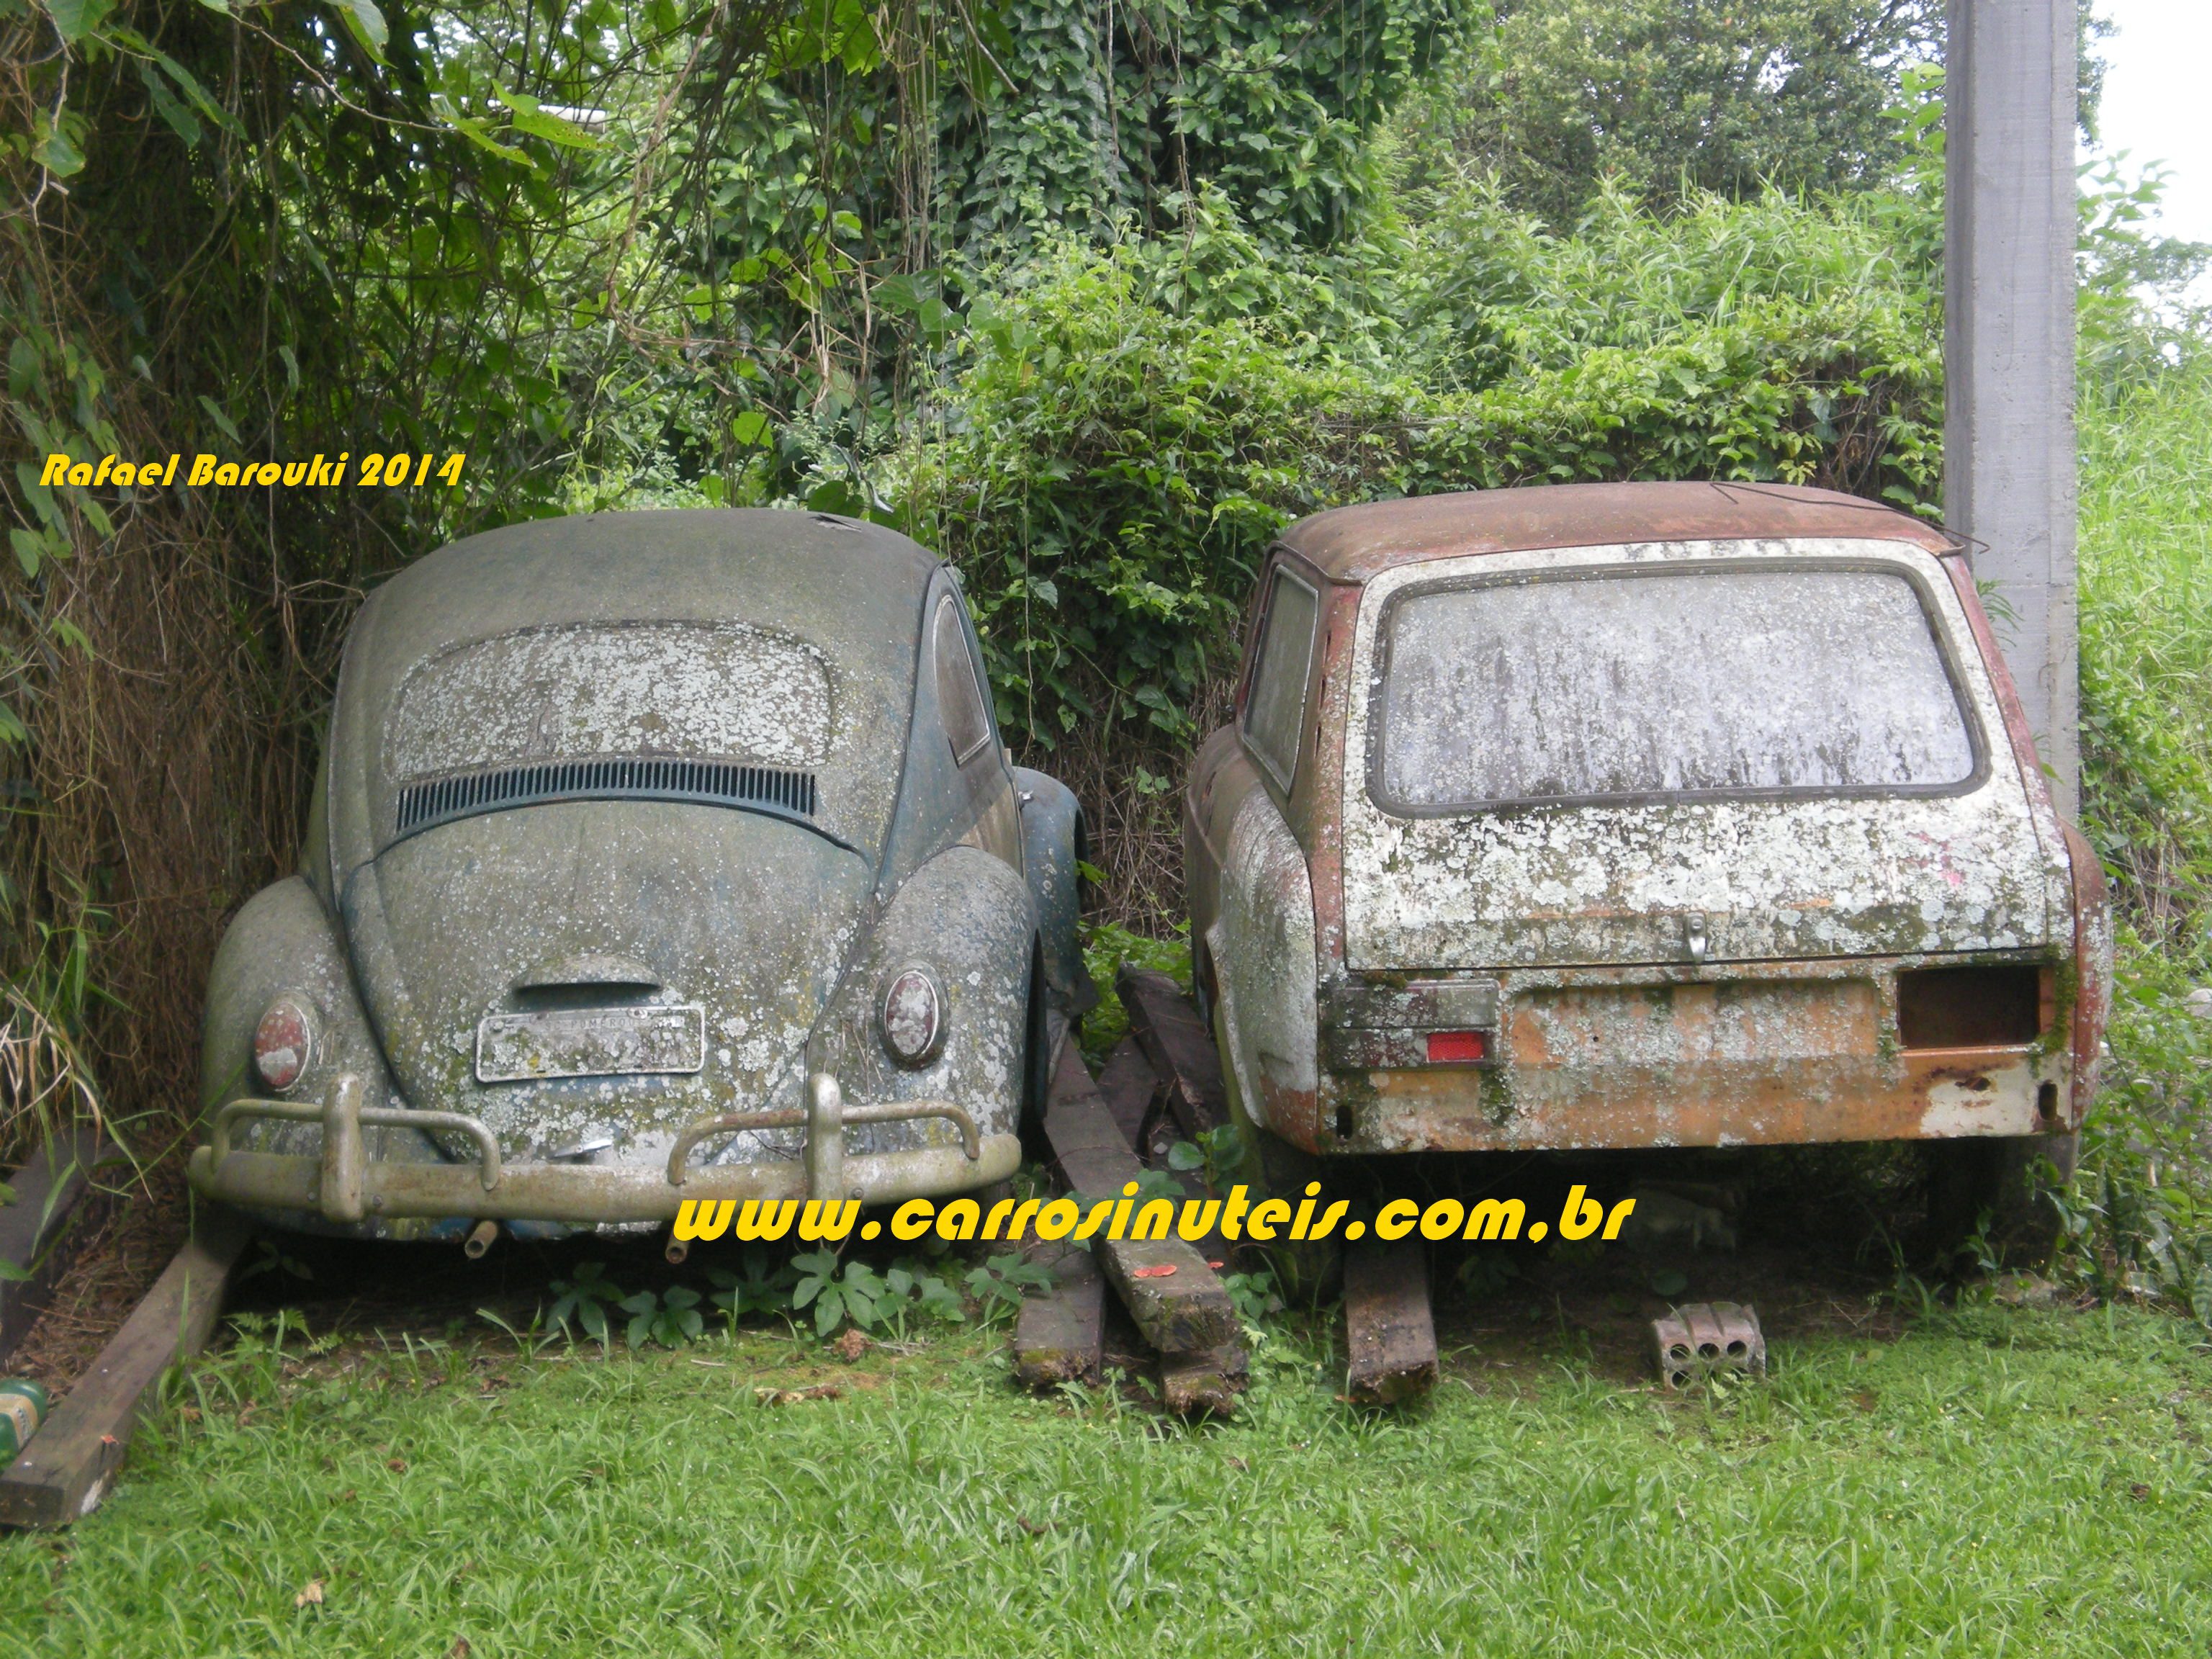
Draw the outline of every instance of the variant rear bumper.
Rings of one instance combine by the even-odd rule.
[[[678,1135],[665,1167],[504,1162],[491,1132],[479,1121],[462,1115],[363,1107],[358,1079],[340,1077],[321,1105],[246,1099],[225,1105],[216,1115],[209,1144],[194,1151],[187,1169],[191,1186],[207,1198],[246,1207],[308,1212],[338,1224],[409,1218],[551,1221],[574,1224],[650,1222],[672,1218],[690,1200],[856,1199],[872,1205],[970,1190],[1012,1175],[1021,1158],[1018,1136],[981,1133],[968,1112],[946,1102],[926,1100],[847,1106],[835,1079],[819,1073],[808,1080],[806,1110],[737,1114],[695,1121]],[[688,1167],[691,1152],[705,1139],[739,1132],[795,1127],[808,1131],[805,1159]],[[366,1158],[362,1127],[407,1127],[473,1140],[477,1156],[467,1163],[383,1161]],[[959,1143],[880,1154],[846,1156],[842,1141],[846,1126],[921,1119],[945,1120],[959,1133]],[[324,1137],[320,1157],[237,1151],[229,1145],[234,1124],[255,1118],[317,1123]]]
[[[2044,1040],[1990,1047],[1905,1048],[1899,1040],[1897,975],[1929,958],[1647,968],[1583,968],[1502,972],[1484,1060],[1474,1065],[1420,1064],[1418,1031],[1324,1030],[1314,1151],[1362,1152],[1629,1149],[2048,1135],[2078,1129],[2087,1103],[2063,1037],[2069,1012],[2054,1005],[2043,1011]],[[1268,1103],[1295,1124],[1294,1103]]]

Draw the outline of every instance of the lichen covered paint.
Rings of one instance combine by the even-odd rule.
[[[1269,1129],[1312,1152],[1371,1153],[1765,1144],[2061,1133],[2080,1123],[2085,1026],[2098,1027],[2099,905],[2084,900],[1971,585],[1910,525],[1893,538],[1826,534],[1395,555],[1385,515],[1336,559],[1358,575],[1335,589],[1304,745],[1316,762],[1285,799],[1264,787],[1229,730],[1203,747],[1186,805],[1190,892],[1239,1087]],[[1561,577],[1545,604],[1507,617],[1544,623],[1540,649],[1499,622],[1478,670],[1442,662],[1480,619],[1441,610],[1425,619],[1430,671],[1389,690],[1455,702],[1518,691],[1526,705],[1496,720],[1427,721],[1428,749],[1377,750],[1389,658],[1377,647],[1393,599],[1411,592],[1529,591]],[[1906,1048],[1899,1017],[1899,975],[1929,966],[2040,971],[2042,1035],[1991,1048]],[[1675,660],[1629,600],[1672,586],[1679,602],[1703,571],[1785,575],[1691,621],[1692,660]],[[1262,1054],[1296,1054],[1301,1021],[1322,1027],[1316,1093],[1269,1088]],[[1282,974],[1286,921],[1316,961],[1315,1002],[1304,1009],[1258,989]],[[1508,508],[1474,497],[1466,511],[1541,540],[1546,491]],[[1607,652],[1559,594],[1604,593],[1583,623],[1636,631],[1641,644]],[[1447,503],[1407,509],[1440,543],[1456,534]],[[1811,679],[1877,672],[1881,682],[1821,698]],[[1297,846],[1305,878],[1290,895],[1274,832]],[[1477,1032],[1440,1063],[1427,1036],[1449,1025]],[[1795,617],[1790,599],[1849,605],[1849,618]],[[1618,732],[1624,696],[1666,715]],[[1455,748],[1464,727],[1511,752],[1474,757]],[[1729,744],[1737,730],[1771,740],[1736,763]],[[1807,741],[1808,698],[1832,728]]]
[[[1352,658],[1342,814],[1346,964],[1354,971],[1683,961],[1697,933],[1710,960],[1763,960],[1931,951],[2033,950],[2051,942],[2053,854],[2039,835],[1996,704],[1956,598],[1932,556],[1901,543],[1823,542],[1669,544],[1562,550],[1439,562],[1389,571],[1369,584]],[[1369,793],[1370,715],[1377,694],[1376,618],[1401,589],[1479,574],[1486,578],[1656,566],[1711,568],[1798,558],[1893,569],[1917,577],[1954,665],[1982,754],[1980,779],[1960,793],[1735,799],[1649,799],[1412,817],[1385,811]],[[1613,695],[1602,675],[1583,682],[1585,696]]]
[[[314,1099],[339,1070],[361,1075],[366,1104],[465,1113],[487,1125],[513,1166],[555,1159],[660,1170],[679,1131],[707,1116],[799,1106],[810,1073],[835,1075],[848,1105],[924,1098],[957,1102],[988,1138],[1015,1130],[1028,1071],[1030,971],[1038,938],[1012,780],[994,747],[945,787],[914,796],[912,757],[945,745],[931,701],[915,705],[915,636],[927,598],[948,582],[933,556],[893,532],[813,514],[744,512],[617,514],[509,527],[432,555],[370,598],[349,639],[307,854],[311,871],[255,898],[229,932],[211,976],[203,1095],[209,1106],[261,1091],[247,1073],[252,1026],[279,991],[305,993],[323,1022],[316,1054],[289,1097]],[[605,754],[665,755],[817,769],[820,807],[811,822],[720,805],[656,799],[538,800],[391,836],[396,786],[425,772]],[[881,1029],[887,975],[918,963],[945,990],[942,1049],[921,1066],[893,1065]],[[726,1133],[700,1144],[691,1166],[800,1159],[803,1130]],[[849,1127],[848,1154],[957,1146],[954,1127],[937,1119]],[[319,1127],[258,1121],[240,1128],[242,1148],[312,1158]],[[415,1128],[368,1130],[371,1159],[441,1159],[460,1154]],[[371,1219],[354,1232],[430,1237],[468,1218]],[[285,1211],[274,1224],[331,1230],[316,1216]],[[894,818],[908,826],[893,857],[884,849]],[[1050,949],[1080,963],[1071,936]],[[1072,936],[1073,906],[1054,913]]]

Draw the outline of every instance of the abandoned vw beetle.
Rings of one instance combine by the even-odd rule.
[[[1076,1014],[1093,998],[1075,940],[1079,816],[1063,786],[1012,766],[997,734],[973,629],[951,570],[902,535],[841,518],[767,510],[607,514],[514,526],[428,556],[370,595],[349,636],[299,873],[255,896],[234,921],[212,969],[203,1042],[207,1139],[189,1165],[197,1188],[291,1227],[384,1237],[452,1237],[494,1220],[531,1231],[665,1221],[687,1200],[816,1197],[879,1202],[979,1188],[1015,1170],[1019,1113],[1039,1086],[1048,1006]]]
[[[1269,553],[1255,596],[1235,722],[1204,744],[1186,793],[1186,852],[1198,981],[1214,1021],[1235,1106],[1273,1155],[1921,1140],[1970,1145],[1985,1166],[2007,1146],[2064,1151],[2094,1088],[2112,949],[2098,860],[2055,811],[1961,546],[1936,528],[1862,500],[1810,489],[1682,483],[1535,488],[1400,501],[1332,511],[1294,525]]]

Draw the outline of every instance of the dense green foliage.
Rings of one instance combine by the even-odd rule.
[[[1572,223],[1601,180],[1611,176],[1640,200],[1663,206],[1686,187],[1747,197],[1767,186],[1815,191],[1881,184],[1904,158],[1904,143],[1887,112],[1899,100],[1899,74],[1908,63],[1940,58],[1943,8],[1935,0],[1783,0],[1754,5],[1711,0],[1512,0],[1460,72],[1453,137],[1461,152],[1497,173],[1513,201],[1560,223]]]
[[[2212,1013],[2186,1002],[2192,987],[2212,984],[2212,356],[2200,350],[2176,369],[2142,371],[2091,386],[2081,414],[2083,449],[2081,589],[2085,825],[2112,874],[2122,913],[2121,967],[2104,1091],[2085,1136],[2084,1176],[2070,1204],[2079,1272],[2105,1292],[2168,1294],[2212,1325]]]
[[[1212,200],[1191,234],[1170,242],[1067,243],[1015,274],[995,300],[993,330],[969,330],[956,352],[957,380],[900,465],[893,495],[968,572],[1009,726],[1045,744],[1093,722],[1132,718],[1176,735],[1224,662],[1259,551],[1290,518],[1355,499],[1533,482],[1649,477],[1819,482],[1919,507],[1936,496],[1941,398],[1936,302],[1924,275],[1899,260],[1882,205],[1808,208],[1776,198],[1741,205],[1703,197],[1662,221],[1616,195],[1601,198],[1576,237],[1560,238],[1503,209],[1483,182],[1462,179],[1407,204],[1404,222],[1328,261],[1287,266]]]
[[[1407,112],[1426,140],[1494,174],[1513,204],[1566,227],[1606,183],[1662,211],[1686,191],[1711,191],[1742,199],[1770,189],[1812,193],[1885,187],[1910,160],[1911,140],[1893,117],[1910,100],[1916,68],[1942,61],[1947,21],[1942,0],[1496,0],[1488,27],[1469,32],[1465,49],[1412,100]],[[2077,88],[2081,130],[2093,136],[2104,73],[2095,45],[2112,32],[2087,0],[2076,0],[2082,41]]]

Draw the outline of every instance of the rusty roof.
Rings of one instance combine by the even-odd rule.
[[[1419,496],[1346,507],[1310,516],[1286,528],[1279,540],[1337,581],[1359,582],[1396,565],[1460,556],[1532,549],[1656,542],[1814,538],[1904,540],[1937,553],[1953,550],[1957,543],[1941,528],[1878,502],[1838,492],[1772,483],[1663,482],[1540,486]]]

